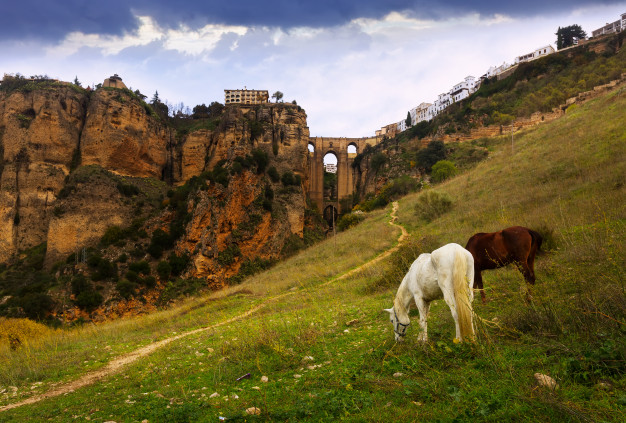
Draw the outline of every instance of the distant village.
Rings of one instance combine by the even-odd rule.
[[[466,98],[479,89],[484,80],[491,78],[503,79],[512,73],[520,63],[529,62],[554,53],[556,50],[550,45],[546,45],[526,54],[516,57],[513,64],[504,63],[498,66],[491,66],[479,79],[469,75],[462,81],[456,84],[448,91],[438,95],[438,98],[431,103],[424,102],[409,110],[410,118],[410,125],[413,126],[423,121],[430,121],[449,106]],[[626,30],[626,13],[621,13],[621,19],[607,24],[600,28],[593,31],[591,39]],[[407,129],[408,114],[407,118],[385,126],[375,131],[375,135],[391,137]],[[575,39],[573,47],[584,44],[587,39]]]

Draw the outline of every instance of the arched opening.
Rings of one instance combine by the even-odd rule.
[[[323,160],[324,171],[323,180],[324,198],[333,201],[337,200],[337,165],[338,161],[337,157],[334,152],[329,152],[324,155]]]
[[[336,223],[337,221],[338,216],[338,212],[337,208],[333,205],[329,205],[324,208],[323,215],[324,220],[328,223],[330,229],[332,229]]]
[[[354,155],[358,154],[358,152],[356,144],[352,143],[348,145],[347,150],[348,155],[350,155],[354,154]]]
[[[314,153],[315,151],[315,147],[312,143],[308,143],[308,149],[309,153]]]

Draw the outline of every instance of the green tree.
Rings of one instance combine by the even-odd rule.
[[[417,159],[419,166],[423,168],[428,172],[430,172],[433,165],[439,161],[444,160],[446,156],[445,147],[444,143],[441,141],[431,141],[425,149],[419,150],[417,155]]]
[[[410,112],[411,111],[407,112],[407,116],[405,121],[407,129],[411,127],[412,125],[412,121]]]
[[[80,81],[79,81],[77,76],[76,76],[73,83],[75,83],[73,84],[79,87],[82,87],[82,85]]]
[[[276,99],[276,103],[284,97],[283,93],[279,91],[276,91],[273,95],[272,93],[272,98],[274,98]]]
[[[575,40],[583,39],[587,37],[586,33],[579,25],[575,24],[563,28],[559,27],[556,34],[557,36],[557,40],[556,42],[558,50],[569,47],[574,45]]]
[[[447,160],[441,160],[433,165],[432,170],[431,177],[434,182],[441,182],[457,174],[457,169],[453,163]]]

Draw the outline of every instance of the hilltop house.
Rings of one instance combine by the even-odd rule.
[[[225,95],[225,104],[257,104],[268,103],[269,95],[268,90],[248,90],[245,86],[243,90],[239,89],[232,90],[228,89],[224,89]]]
[[[555,49],[550,45],[548,45],[537,49],[530,53],[520,56],[516,57],[515,64],[520,64],[518,63],[526,62],[538,59],[538,58],[546,56],[555,52]]]
[[[621,14],[621,19],[616,21],[612,23],[608,23],[604,26],[596,30],[592,31],[592,37],[596,37],[608,34],[619,32],[626,30],[626,13]]]
[[[127,88],[125,84],[122,82],[122,78],[120,77],[116,74],[114,74],[114,75],[104,80],[103,84],[102,85],[103,87],[122,88]]]

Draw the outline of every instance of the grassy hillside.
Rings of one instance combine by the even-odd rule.
[[[453,201],[451,210],[427,221],[415,212],[425,192],[409,195],[400,202],[399,220],[413,236],[391,259],[341,279],[335,278],[393,245],[400,232],[387,224],[389,211],[372,213],[363,223],[307,250],[236,287],[209,297],[190,300],[171,310],[138,318],[40,335],[40,341],[25,341],[13,351],[6,341],[0,347],[0,407],[48,390],[56,383],[74,379],[92,369],[102,368],[109,360],[141,346],[194,329],[214,325],[252,309],[257,311],[230,324],[212,327],[173,341],[115,374],[72,393],[0,413],[0,421],[64,421],[90,419],[94,421],[216,421],[220,416],[232,421],[620,421],[626,420],[626,289],[624,284],[626,219],[626,124],[626,90],[622,89],[569,112],[565,117],[515,137],[489,140],[490,158],[432,190],[445,194]],[[431,308],[428,345],[419,344],[415,309],[405,344],[396,344],[386,315],[380,309],[389,307],[404,271],[417,254],[453,241],[463,245],[474,232],[495,230],[515,224],[530,226],[544,233],[546,252],[537,258],[533,305],[525,304],[523,278],[513,267],[484,273],[489,303],[474,302],[480,337],[477,344],[453,344],[453,320],[442,300]],[[555,378],[560,386],[553,391],[537,386],[533,374],[539,372]],[[261,415],[247,415],[245,409],[257,407]]]

